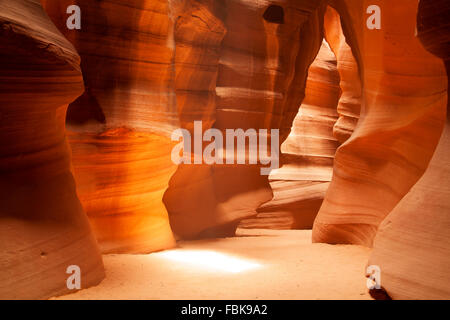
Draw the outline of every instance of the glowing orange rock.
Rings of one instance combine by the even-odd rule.
[[[338,140],[341,143],[345,142],[351,135],[355,128],[359,118],[361,105],[361,96],[362,90],[360,76],[357,63],[343,33],[339,14],[332,7],[328,6],[325,15],[324,23],[325,37],[336,57],[337,61],[337,68],[339,73],[341,93],[337,109],[339,114],[339,118],[335,124],[333,130],[333,134]]]
[[[85,210],[89,213],[90,220],[103,252],[146,252],[157,251],[174,244],[162,198],[167,186],[168,177],[174,172],[175,166],[171,165],[170,154],[173,143],[166,137],[146,132],[138,132],[124,128],[118,128],[105,131],[99,134],[87,133],[68,132],[73,154],[73,163],[78,194]]]
[[[76,195],[74,179],[70,170],[70,153],[65,134],[65,117],[67,105],[83,92],[83,84],[79,64],[79,57],[72,45],[61,35],[49,19],[37,0],[0,1],[0,4],[0,112],[0,299],[41,299],[69,292],[66,281],[69,276],[66,271],[69,266],[74,265],[80,267],[81,288],[98,284],[104,277],[103,265],[99,250],[85,214]]]
[[[381,224],[374,241],[374,248],[368,264],[380,265],[381,273],[381,285],[393,299],[450,299],[450,276],[448,270],[450,262],[450,167],[450,113],[447,100],[447,120],[441,138],[428,167],[424,174],[420,179]],[[444,59],[447,67],[447,75],[450,71],[449,54],[448,23],[450,16],[450,8],[447,1],[443,0],[439,1],[421,0],[419,6],[417,28],[419,37],[426,49]],[[445,95],[441,92],[436,92],[436,98],[445,101]]]
[[[321,46],[321,19],[325,8],[319,3],[288,1],[284,4],[274,1],[261,2],[228,0],[223,2],[207,1],[194,5],[195,14],[188,11],[179,18],[180,24],[175,27],[176,52],[180,50],[187,63],[184,67],[178,59],[177,70],[187,70],[187,67],[201,69],[202,78],[196,79],[188,72],[184,73],[196,80],[176,84],[187,93],[180,97],[202,97],[178,104],[183,128],[192,129],[188,121],[199,120],[205,121],[204,131],[211,126],[223,131],[227,129],[280,129],[280,143],[287,137],[304,95],[307,70]],[[233,235],[240,220],[256,215],[258,206],[272,198],[272,193],[266,177],[261,175],[259,165],[181,165],[170,183],[163,200],[167,206],[173,230],[179,237],[186,238]],[[184,54],[188,52],[198,53],[196,57],[207,55],[205,62],[198,66],[194,56]],[[184,26],[192,26],[190,35],[185,32]]]
[[[379,224],[409,190],[424,172],[433,153],[441,133],[445,115],[445,94],[447,86],[444,67],[441,61],[426,51],[414,35],[418,2],[405,0],[397,1],[395,7],[388,1],[378,1],[382,14],[381,29],[369,30],[366,26],[366,19],[370,16],[365,14],[367,7],[373,3],[368,1],[344,0],[336,2],[336,8],[345,23],[346,38],[352,47],[363,76],[363,101],[360,119],[353,134],[338,150],[336,154],[332,181],[325,197],[323,204],[315,221],[313,231],[313,241],[317,242],[361,244],[371,246]]]
[[[331,179],[334,154],[338,146],[338,142],[333,135],[333,128],[338,117],[336,110],[340,94],[339,83],[339,76],[336,66],[336,58],[327,43],[323,42],[315,60],[309,68],[305,91],[305,98],[301,105],[298,113],[293,122],[291,131],[288,137],[281,146],[283,166],[271,172],[269,179],[275,198],[259,207],[257,218],[242,222],[241,227],[260,228],[281,228],[285,229],[296,228],[306,229],[312,227],[316,215],[320,207],[327,188]]]
[[[45,0],[45,7],[50,16],[73,43],[79,52],[86,90],[82,97],[68,107],[68,135],[73,154],[73,167],[78,193],[93,226],[103,252],[149,252],[169,248],[175,245],[162,197],[163,193],[176,166],[170,159],[170,152],[173,145],[170,138],[171,131],[177,127],[176,102],[173,87],[174,76],[173,55],[174,50],[170,43],[171,23],[168,1],[135,1],[132,7],[128,1],[102,2],[86,0],[76,2],[82,13],[81,30],[67,30],[66,25],[66,8],[73,1]]]

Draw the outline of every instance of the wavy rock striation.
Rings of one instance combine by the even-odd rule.
[[[344,35],[339,15],[336,10],[328,6],[325,15],[324,22],[325,38],[336,57],[337,61],[337,68],[339,73],[341,93],[337,109],[339,117],[334,126],[333,131],[333,136],[338,140],[340,144],[344,143],[353,133],[359,119],[361,104],[361,95],[362,91],[360,74],[358,65],[355,59],[351,48],[348,44]]]
[[[377,1],[382,13],[381,29],[370,30],[366,26],[367,15],[363,14],[372,2],[368,1],[343,0],[334,2],[334,6],[342,18],[344,33],[348,42],[352,48],[362,74],[363,98],[360,120],[353,134],[337,151],[334,165],[333,178],[318,215],[314,223],[313,234],[313,242],[342,243],[350,243],[371,246],[380,223],[417,181],[426,169],[441,134],[445,115],[447,85],[445,79],[445,71],[442,62],[424,49],[414,34],[416,23],[417,1],[398,0],[393,7],[389,1]]]
[[[172,23],[168,1],[150,1],[141,0],[125,1],[100,1],[81,0],[76,2],[82,13],[81,30],[67,30],[66,25],[66,8],[74,1],[44,0],[44,5],[51,18],[60,29],[72,42],[79,52],[86,90],[83,96],[70,105],[68,112],[68,134],[73,154],[73,165],[78,194],[91,222],[103,252],[149,252],[173,247],[174,241],[162,198],[170,177],[176,168],[169,157],[173,144],[169,134],[178,124],[173,84],[175,77],[173,57]]]
[[[450,116],[447,100],[447,120],[437,148],[425,173],[409,192],[386,218],[381,225],[375,238],[373,251],[368,264],[380,265],[381,270],[381,284],[390,296],[395,299],[450,299],[450,276],[448,270],[450,262],[450,190]],[[448,76],[450,70],[449,54],[450,50],[450,41],[448,37],[450,30],[450,7],[448,1],[421,0],[419,5],[417,26],[418,36],[427,50],[442,58],[446,62]],[[440,101],[445,101],[445,91],[436,91],[435,98]]]
[[[263,129],[280,128],[280,143],[287,137],[304,95],[307,70],[320,47],[322,36],[322,20],[324,9],[322,2],[296,1],[273,1],[259,2],[236,0],[228,0],[219,5],[213,1],[200,1],[194,6],[195,14],[185,12],[178,21],[198,25],[191,33],[191,38],[208,40],[190,46],[202,49],[197,56],[207,52],[209,58],[205,60],[203,81],[183,83],[184,89],[192,94],[192,88],[202,85],[198,90],[203,90],[205,113],[196,100],[178,106],[183,126],[190,130],[189,123],[183,123],[184,119],[204,121],[204,130],[210,127],[224,131],[228,129]],[[259,165],[181,165],[171,180],[164,201],[168,209],[173,230],[180,238],[211,237],[233,235],[240,220],[257,215],[256,208],[273,197],[266,175],[261,177]],[[186,39],[176,33],[183,25],[175,26],[176,52],[186,46]]]
[[[291,132],[281,147],[282,167],[271,172],[269,179],[274,195],[273,199],[259,207],[257,218],[244,221],[240,226],[251,228],[301,229],[311,229],[315,218],[320,207],[327,188],[331,179],[334,154],[338,146],[338,142],[333,135],[333,128],[338,118],[336,109],[340,95],[339,80],[336,58],[327,43],[324,41],[314,61],[309,68],[305,91],[305,98],[293,122]]]
[[[74,264],[81,268],[81,288],[98,284],[104,277],[103,264],[97,244],[76,193],[74,180],[70,168],[70,153],[65,134],[65,120],[67,105],[83,92],[83,83],[79,65],[79,57],[72,45],[63,37],[52,23],[37,0],[19,0],[15,1],[0,1],[0,114],[0,299],[41,299],[69,292],[66,283],[66,268]]]
[[[312,228],[314,220],[320,208],[327,189],[331,180],[334,156],[338,145],[346,141],[352,134],[359,118],[361,102],[361,83],[357,63],[343,33],[339,15],[333,8],[328,6],[324,18],[324,34],[325,40],[318,55],[309,69],[306,91],[306,97],[294,121],[291,133],[281,148],[283,152],[282,157],[283,166],[279,169],[272,172],[269,178],[274,195],[274,199],[258,208],[258,219],[249,219],[241,223],[242,227],[297,229]],[[339,116],[336,122],[336,108]]]

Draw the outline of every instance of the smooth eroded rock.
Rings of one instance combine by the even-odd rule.
[[[0,1],[0,101],[0,299],[41,299],[70,292],[65,282],[69,275],[65,272],[70,265],[78,265],[81,270],[81,289],[98,284],[104,277],[103,265],[97,243],[76,193],[74,180],[70,168],[70,152],[65,134],[65,117],[67,105],[83,92],[82,76],[79,66],[79,56],[71,44],[63,37],[52,23],[37,0]]]
[[[450,276],[448,270],[450,262],[450,167],[450,115],[447,100],[447,120],[438,145],[427,169],[420,179],[381,224],[375,239],[373,252],[369,260],[369,264],[379,265],[381,270],[381,284],[391,297],[395,299],[450,299]],[[450,7],[448,1],[437,1],[421,0],[419,7],[417,21],[418,36],[426,49],[444,60],[447,67],[447,76],[450,71],[449,55],[450,41],[448,37],[450,29]],[[443,93],[436,93],[436,99],[445,100]]]

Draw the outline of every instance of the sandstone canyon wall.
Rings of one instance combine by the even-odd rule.
[[[45,298],[68,292],[66,285],[66,268],[71,265],[80,266],[82,274],[81,283],[82,288],[98,284],[104,277],[103,265],[97,244],[75,190],[75,184],[70,168],[70,152],[65,133],[65,120],[67,105],[83,92],[83,82],[79,64],[80,58],[71,44],[63,37],[52,23],[37,0],[25,0],[9,1],[1,0],[0,5],[0,202],[0,299],[30,299]]]
[[[73,44],[81,56],[81,65],[86,89],[84,95],[69,106],[67,119],[69,140],[73,155],[73,166],[78,195],[87,213],[103,252],[148,252],[169,248],[175,245],[162,197],[170,178],[176,168],[169,157],[173,144],[169,134],[178,125],[175,96],[173,86],[174,78],[173,49],[169,36],[172,26],[168,1],[136,1],[44,0],[43,4],[53,21]],[[69,30],[66,26],[66,8],[72,4],[78,5],[82,13],[81,30]]]
[[[271,172],[269,179],[274,195],[273,199],[259,207],[257,218],[245,219],[239,227],[254,228],[295,229],[310,229],[320,208],[332,177],[334,155],[338,146],[347,140],[353,132],[359,118],[361,99],[361,85],[359,69],[356,61],[343,33],[339,15],[334,9],[328,6],[324,18],[324,41],[320,50],[309,70],[306,91],[306,96],[293,123],[291,133],[281,147],[282,167]]]
[[[84,95],[68,109],[69,137],[73,153],[73,162],[78,194],[89,216],[104,252],[149,251],[170,247],[173,243],[161,195],[175,167],[170,160],[171,143],[166,139],[177,125],[193,132],[193,121],[203,121],[203,131],[211,127],[222,130],[238,128],[281,128],[281,142],[286,138],[303,97],[307,71],[318,51],[322,37],[323,1],[271,1],[260,3],[234,0],[224,1],[156,1],[110,2],[75,1],[82,8],[84,28],[69,31],[65,26],[65,9],[71,1],[43,0],[44,6],[55,23],[73,43],[82,56],[82,68],[87,89]],[[182,164],[171,179],[164,200],[174,232],[180,238],[229,235],[233,234],[239,220],[256,214],[256,208],[272,198],[272,193],[266,177],[260,175],[260,167],[256,165],[188,165]],[[145,155],[141,153],[143,149],[152,149]]]
[[[352,136],[340,146],[336,154],[332,181],[314,224],[313,242],[350,243],[371,246],[378,227],[381,222],[420,177],[426,168],[441,134],[446,104],[446,75],[442,62],[424,49],[414,34],[418,1],[396,1],[395,7],[388,1],[366,1],[347,0],[331,2],[342,17],[344,32],[361,69],[363,92],[363,98],[360,119]],[[381,8],[382,16],[381,29],[370,30],[366,26],[366,8],[375,3]]]
[[[325,15],[324,22],[325,38],[336,57],[337,61],[337,67],[340,78],[339,84],[341,89],[341,93],[338,104],[337,109],[339,117],[333,128],[333,135],[341,144],[347,140],[353,133],[358,121],[361,110],[361,104],[362,94],[361,81],[358,63],[355,58],[344,34],[339,14],[332,7],[328,6]]]
[[[338,118],[337,107],[340,94],[339,81],[339,76],[336,59],[327,42],[323,41],[320,49],[314,61],[309,68],[305,91],[305,97],[293,122],[291,132],[281,146],[281,168],[273,170],[270,174],[269,179],[274,195],[273,199],[259,207],[257,217],[243,221],[239,226],[249,228],[302,229],[311,229],[316,215],[323,200],[324,195],[331,179],[334,155],[338,146],[338,142],[333,135],[333,128]]]
[[[450,114],[447,103],[447,120],[437,148],[425,173],[382,223],[375,238],[373,252],[368,264],[379,265],[381,270],[381,284],[391,297],[395,299],[450,299],[450,277],[449,273],[450,255],[450,137]],[[420,0],[417,24],[418,36],[427,50],[441,58],[445,61],[448,75],[450,71],[449,55],[450,51],[450,40],[448,36],[450,32],[450,6],[448,1],[442,1]],[[436,91],[435,98],[441,99],[442,92]]]
[[[449,258],[449,123],[445,122],[448,82],[442,58],[448,66],[448,5],[443,1],[396,0],[395,6],[388,0],[267,0],[126,0],[104,1],[80,0],[0,0],[0,200],[0,298],[45,298],[66,292],[67,265],[81,266],[83,288],[99,283],[104,276],[100,252],[144,253],[175,247],[175,239],[233,236],[238,225],[251,228],[312,228],[314,242],[362,244],[375,247],[369,263],[381,266],[383,287],[392,298],[449,298],[450,279],[447,273]],[[226,129],[280,129],[281,166],[268,177],[260,174],[261,164],[243,164],[176,164],[171,159],[173,130],[181,128],[195,136],[194,121],[202,121],[202,129],[217,128],[225,137]],[[66,8],[74,3],[82,9],[81,30],[68,30]],[[381,29],[368,29],[366,8],[375,4],[381,8]],[[191,161],[205,150],[204,144],[186,155]],[[415,35],[416,24],[420,40]]]
[[[206,62],[212,81],[205,82],[205,87],[199,88],[212,97],[212,102],[208,99],[207,112],[202,115],[190,116],[190,120],[203,120],[203,131],[210,127],[218,129],[225,133],[225,129],[263,129],[280,128],[280,142],[287,138],[299,106],[304,96],[307,70],[319,50],[322,39],[322,23],[324,7],[320,1],[313,3],[306,1],[278,1],[256,2],[228,0],[215,7],[209,4],[207,13],[198,9],[194,17],[202,17],[197,24],[207,21],[208,28],[194,28],[194,38],[210,40],[204,33],[213,31],[217,39],[204,42],[203,46],[210,45]],[[257,215],[256,208],[273,197],[266,175],[261,177],[259,165],[185,165],[180,166],[170,182],[164,201],[168,209],[173,230],[179,237],[188,238],[233,235],[240,220]],[[199,108],[198,101],[193,100],[184,104],[182,110],[178,107],[183,122],[186,113],[191,114]],[[183,49],[183,38],[176,33],[181,26],[175,25],[176,50]],[[192,14],[183,16],[179,21],[193,20]],[[188,81],[184,89],[193,88],[194,83]],[[183,126],[192,132],[192,127],[182,122]],[[203,0],[202,5],[210,3]]]

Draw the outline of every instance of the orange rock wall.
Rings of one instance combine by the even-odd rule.
[[[225,129],[272,128],[280,128],[280,143],[286,138],[303,97],[307,70],[318,50],[322,39],[321,21],[324,9],[320,2],[312,3],[305,1],[271,1],[260,3],[237,0],[229,0],[214,8],[208,0],[200,3],[208,9],[197,9],[195,16],[203,19],[195,22],[201,25],[206,20],[211,31],[198,27],[194,28],[193,38],[206,38],[205,33],[219,37],[220,42],[206,40],[204,46],[210,45],[206,68],[210,77],[214,74],[215,82],[206,82],[202,90],[215,97],[212,104],[203,104],[205,111],[194,113],[201,106],[194,101],[184,104],[181,113],[181,119],[204,120],[204,130],[211,126],[225,132]],[[173,177],[165,194],[164,201],[168,209],[173,230],[179,237],[188,238],[233,235],[239,221],[257,214],[256,209],[263,203],[273,198],[266,176],[261,176],[258,165],[181,165]],[[283,23],[265,20],[263,15],[272,4],[284,7]],[[209,65],[209,60],[217,58],[216,67]],[[179,45],[183,46],[183,41],[176,38],[176,51]],[[187,16],[179,21],[197,20]],[[195,87],[193,82],[188,82],[187,87]],[[318,35],[313,37],[306,35]]]
[[[361,244],[371,246],[380,223],[421,176],[426,168],[435,148],[442,130],[446,101],[446,75],[442,62],[424,49],[414,34],[416,23],[417,1],[399,0],[394,7],[387,1],[366,1],[346,0],[333,2],[335,7],[345,22],[343,26],[345,35],[352,48],[362,72],[363,100],[360,120],[353,134],[338,150],[336,154],[332,181],[325,197],[323,204],[315,221],[313,231],[313,241],[317,242]],[[380,30],[369,30],[366,26],[366,8],[374,3],[380,6],[382,15],[382,26]]]
[[[347,140],[355,130],[360,114],[362,94],[361,81],[358,64],[353,55],[352,50],[347,42],[343,32],[339,14],[332,7],[328,6],[325,15],[324,22],[325,38],[336,57],[337,61],[337,68],[339,73],[341,93],[337,109],[339,117],[333,128],[333,135],[341,144]]]
[[[448,266],[450,262],[450,167],[450,116],[447,96],[447,120],[438,145],[427,169],[420,179],[381,224],[374,241],[374,248],[368,264],[379,265],[381,270],[381,284],[391,297],[395,299],[450,299],[450,276],[448,272]],[[450,72],[449,53],[450,43],[448,37],[449,28],[450,8],[447,1],[438,1],[422,0],[419,5],[417,25],[418,36],[427,50],[443,59],[447,67],[447,76]],[[436,92],[435,99],[445,100],[441,93]]]
[[[339,81],[336,58],[326,42],[322,42],[321,47],[314,61],[309,68],[305,91],[305,97],[293,122],[290,134],[281,146],[282,167],[271,172],[269,179],[274,195],[273,199],[259,207],[256,219],[250,219],[242,222],[239,226],[248,228],[303,229],[312,228],[315,217],[320,207],[326,190],[331,179],[334,154],[339,142],[333,137],[333,128],[338,118],[337,107],[340,94]]]
[[[221,3],[214,1],[134,1],[132,6],[119,1],[114,3],[104,2],[78,1],[83,17],[81,30],[68,30],[65,26],[67,1],[43,0],[47,12],[80,52],[86,88],[85,94],[70,106],[68,117],[71,144],[74,155],[73,165],[79,195],[93,225],[104,252],[145,251],[167,248],[173,244],[168,224],[163,223],[166,213],[159,198],[164,187],[164,178],[168,181],[174,166],[161,146],[170,144],[166,137],[177,125],[192,130],[193,120],[203,120],[204,129],[214,127],[223,130],[230,128],[281,128],[281,141],[286,138],[303,97],[307,70],[321,44],[323,7],[321,2],[312,4],[308,1],[273,1],[262,3],[232,0]],[[266,177],[260,175],[260,168],[254,165],[242,166],[182,165],[172,178],[164,199],[170,218],[171,227],[179,237],[214,236],[232,234],[239,220],[255,214],[258,206],[273,197]],[[148,135],[148,147],[159,151],[147,154],[145,165],[134,160],[143,147],[142,141],[133,141],[134,137]],[[285,7],[282,24],[269,15],[263,16],[271,4]],[[125,152],[118,149],[125,141],[131,145]]]
[[[168,1],[151,1],[137,0],[131,1],[98,2],[86,0],[75,1],[82,11],[82,24],[80,30],[68,30],[65,24],[67,19],[66,8],[74,1],[44,0],[44,7],[57,26],[72,42],[80,54],[82,61],[82,68],[86,90],[83,96],[70,106],[67,120],[69,124],[68,135],[73,154],[73,167],[79,196],[93,226],[103,252],[148,252],[173,247],[174,242],[162,196],[176,167],[170,160],[170,152],[173,145],[169,135],[178,125],[174,87],[175,76],[173,57],[174,49],[169,36],[172,32],[172,23]]]
[[[313,223],[322,203],[332,175],[334,156],[338,145],[346,141],[353,132],[359,118],[361,99],[361,83],[357,63],[343,33],[339,15],[334,9],[328,6],[324,18],[324,40],[322,47],[308,71],[308,78],[305,98],[294,121],[291,133],[281,148],[283,165],[280,169],[272,171],[269,178],[274,195],[273,199],[259,207],[257,219],[247,219],[240,224],[241,227],[255,228],[296,229],[312,228]],[[339,119],[335,119],[339,113]]]
[[[150,252],[174,247],[176,238],[193,238],[231,236],[242,219],[245,227],[309,228],[321,204],[313,229],[313,242],[361,244],[374,247],[369,263],[381,267],[383,288],[395,299],[450,298],[449,257],[449,148],[448,79],[442,58],[448,68],[448,6],[445,0],[397,0],[395,6],[388,0],[332,0],[328,1],[284,0],[255,1],[243,0],[121,0],[113,1],[65,0],[20,0],[0,2],[0,241],[0,298],[46,298],[66,292],[67,265],[81,266],[83,288],[99,283],[105,275],[96,238],[103,252]],[[260,174],[260,165],[175,165],[171,160],[171,132],[179,126],[193,133],[193,122],[202,120],[205,129],[280,129],[283,168],[273,171],[270,180]],[[67,30],[67,6],[77,3],[82,9],[82,30]],[[381,7],[381,30],[369,30],[366,25],[368,5]],[[335,151],[332,180],[330,176]]]
[[[75,190],[75,184],[70,168],[70,153],[65,134],[65,118],[67,105],[83,92],[82,76],[79,65],[80,59],[72,45],[63,37],[52,23],[37,0],[0,1],[0,101],[0,299],[41,299],[68,292],[66,268],[72,264],[81,267],[81,288],[98,284],[104,277],[103,265],[97,244]]]
[[[293,123],[291,133],[281,147],[281,151],[286,154],[298,155],[304,159],[300,163],[310,162],[314,165],[315,162],[322,162],[326,159],[332,159],[338,146],[338,142],[333,136],[333,127],[338,118],[337,109],[340,93],[339,82],[340,82],[336,58],[328,44],[324,41],[314,61],[311,65],[308,71],[308,78],[305,93],[305,98]],[[331,165],[328,173],[323,173],[322,180],[329,180],[331,177]],[[306,177],[314,175],[314,170],[309,170],[305,174]]]

